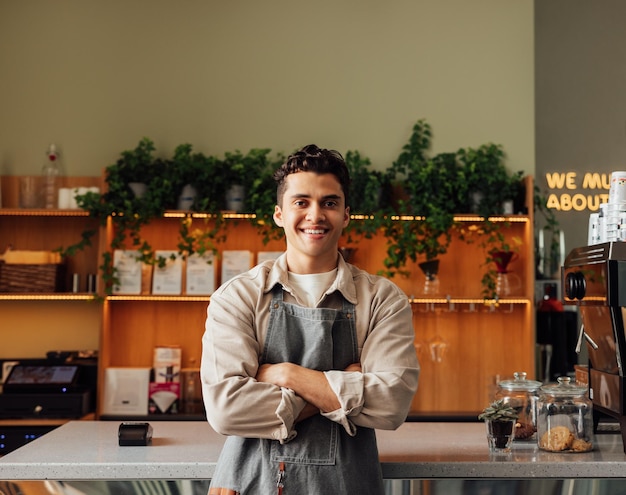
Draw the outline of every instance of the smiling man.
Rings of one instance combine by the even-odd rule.
[[[345,262],[338,252],[339,237],[349,221],[348,191],[351,178],[340,153],[310,145],[291,155],[276,172],[277,200],[273,220],[285,231],[286,251],[277,261],[267,261],[223,284],[211,297],[203,342],[202,369],[203,392],[208,421],[215,430],[228,436],[208,493],[213,495],[256,494],[383,494],[383,486],[374,429],[394,429],[403,424],[418,383],[419,368],[413,343],[412,312],[406,295],[388,279],[369,274]]]

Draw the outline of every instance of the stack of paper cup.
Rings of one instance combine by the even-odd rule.
[[[611,174],[610,186],[609,195],[609,204],[626,203],[626,171],[613,171]]]
[[[590,244],[595,244],[603,242],[607,242],[626,241],[626,171],[613,171],[611,175],[609,195],[609,202],[600,204],[599,214],[590,214],[589,224],[588,239]]]
[[[591,213],[589,218],[588,233],[588,245],[593,245],[597,244],[601,242],[600,229],[600,213]]]
[[[626,202],[620,203],[608,203],[606,207],[606,218],[605,223],[606,242],[618,241],[622,241],[626,240]]]

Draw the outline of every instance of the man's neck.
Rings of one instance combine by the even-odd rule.
[[[287,263],[288,271],[297,274],[303,274],[303,275],[329,272],[337,268],[338,264],[337,258],[338,254],[331,259],[321,259],[318,257],[313,257],[305,258],[300,256],[295,260],[290,258],[289,252],[287,252]]]

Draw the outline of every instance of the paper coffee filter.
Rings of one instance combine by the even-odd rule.
[[[155,403],[161,412],[167,411],[177,398],[177,396],[175,393],[168,391],[157,391],[151,395],[151,398]]]

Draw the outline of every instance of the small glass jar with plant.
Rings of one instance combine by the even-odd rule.
[[[517,410],[502,399],[493,402],[479,414],[478,419],[485,422],[489,448],[491,452],[510,452],[511,444],[515,435],[515,427],[519,416]]]

